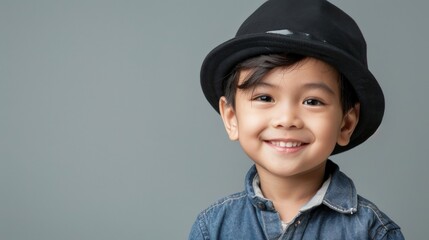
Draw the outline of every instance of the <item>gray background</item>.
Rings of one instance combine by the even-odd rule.
[[[185,239],[197,213],[222,196],[242,189],[244,175],[251,163],[236,144],[228,141],[219,117],[204,99],[199,86],[199,70],[201,62],[209,50],[233,36],[241,23],[263,0],[107,1],[96,0],[66,1],[0,0],[0,239],[10,240],[27,239]],[[335,4],[347,12],[358,22],[367,40],[370,67],[385,91],[387,105],[385,119],[379,131],[366,143],[349,152],[333,157],[344,171],[353,178],[360,193],[373,201],[402,227],[407,239],[427,239],[429,164],[426,156],[429,116],[426,104],[429,87],[427,76],[428,43],[427,12],[429,5],[427,1],[372,0],[348,1],[334,0]]]

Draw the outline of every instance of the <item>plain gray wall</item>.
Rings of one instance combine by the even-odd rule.
[[[199,69],[204,56],[215,46],[232,37],[240,24],[264,0],[189,0],[139,1],[135,0],[109,1],[94,0],[64,1],[0,0],[0,240],[103,239],[186,239],[197,213],[220,197],[242,189],[244,176],[251,163],[236,144],[228,141],[219,117],[205,100],[199,86]],[[348,1],[331,1],[347,12],[358,22],[367,40],[369,65],[385,92],[387,105],[384,122],[373,138],[357,148],[333,158],[342,169],[353,178],[360,193],[374,202],[401,226],[407,239],[426,239],[428,206],[429,162],[426,155],[429,117],[426,105],[429,87],[427,78],[429,1],[372,0]]]

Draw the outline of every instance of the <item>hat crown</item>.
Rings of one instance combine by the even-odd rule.
[[[236,37],[251,34],[257,34],[266,33],[270,31],[287,30],[293,32],[307,34],[313,38],[323,41],[348,53],[364,65],[367,66],[366,43],[364,38],[356,22],[347,14],[332,4],[325,0],[268,0],[247,18],[240,27],[237,32]]]

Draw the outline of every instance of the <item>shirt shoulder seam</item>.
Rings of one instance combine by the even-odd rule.
[[[237,200],[242,199],[242,198],[247,196],[247,193],[243,191],[243,192],[236,193],[223,198],[218,201],[210,206],[205,210],[204,209],[204,213],[206,213],[215,208],[219,206],[223,205],[228,202]]]
[[[386,220],[382,215],[384,214],[378,209],[377,205],[376,207],[373,203],[367,203],[360,201],[359,200],[359,205],[364,208],[370,209],[376,217],[378,221],[381,225],[386,231],[387,232],[393,230],[400,229],[398,228],[400,227],[395,224],[389,219],[386,221]],[[392,227],[389,227],[390,226]]]

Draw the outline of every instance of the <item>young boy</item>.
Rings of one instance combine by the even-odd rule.
[[[192,227],[189,239],[376,239],[403,239],[400,228],[373,204],[356,193],[353,182],[327,157],[350,149],[365,141],[375,132],[382,120],[384,109],[384,99],[382,91],[373,75],[368,70],[366,56],[366,43],[356,23],[346,14],[325,0],[268,0],[249,17],[238,30],[236,37],[222,44],[209,53],[202,66],[201,81],[203,91],[210,104],[220,113],[230,140],[238,140],[245,152],[255,163],[246,176],[245,190],[222,199],[201,213]]]

